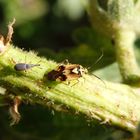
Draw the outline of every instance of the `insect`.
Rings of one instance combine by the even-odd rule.
[[[82,68],[84,67],[78,64],[71,64],[67,63],[69,64],[59,66],[59,69],[62,69],[63,68],[62,74],[65,76],[65,80],[73,80],[77,79],[81,77],[83,77],[83,75],[88,73],[88,70],[86,68]]]
[[[55,69],[46,74],[45,75],[46,78],[51,81],[67,81],[74,80],[78,80],[79,78],[85,76],[83,75],[88,73],[88,69],[85,68],[79,64],[71,64],[67,61],[69,60],[66,60]],[[95,64],[102,58],[103,54],[102,52],[102,54],[97,60],[94,64]],[[99,77],[93,74],[94,76],[102,81]]]
[[[24,63],[17,63],[13,58],[9,60],[16,65],[14,65],[14,69],[17,71],[26,71],[34,67],[39,66],[41,65],[39,64],[38,64],[40,61],[38,63],[36,64]],[[26,63],[26,60],[25,61]]]
[[[15,70],[18,71],[25,71],[32,68],[36,66],[40,66],[40,64],[31,64],[21,63],[17,63],[14,67]]]
[[[8,24],[8,32],[6,38],[4,38],[1,34],[0,37],[0,54],[3,54],[6,50],[8,47],[8,45],[11,40],[13,32],[13,27],[11,26],[13,26],[15,22],[15,18],[14,17],[13,21]]]
[[[70,64],[68,65],[62,65],[60,66],[55,70],[50,71],[47,75],[48,80],[57,81],[61,81],[72,80],[77,79],[83,76],[84,72],[85,73],[87,72],[82,69],[83,67],[81,65],[75,64]]]
[[[64,60],[66,61],[64,62],[68,64],[63,64],[59,65],[56,69],[51,71],[44,76],[47,77],[48,80],[55,81],[68,81],[77,79],[81,77],[85,74],[87,73],[87,69],[83,68],[81,65],[77,64],[72,64],[68,63],[68,60]]]

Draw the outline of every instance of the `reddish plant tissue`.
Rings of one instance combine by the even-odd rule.
[[[15,18],[14,17],[13,21],[8,24],[8,32],[6,37],[4,37],[4,36],[0,34],[0,54],[2,54],[7,50],[8,46],[9,42],[10,43],[13,33],[13,26],[15,22]]]
[[[10,125],[12,126],[13,125],[17,124],[20,120],[21,116],[20,118],[20,113],[18,112],[18,108],[21,102],[21,98],[19,96],[15,96],[14,100],[13,98],[13,103],[10,105],[9,112],[12,119],[12,121]]]

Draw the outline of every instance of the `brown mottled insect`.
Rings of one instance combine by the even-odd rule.
[[[66,59],[67,64],[63,64],[59,65],[56,69],[51,71],[44,76],[47,77],[48,80],[55,81],[68,81],[77,79],[81,77],[88,72],[87,69],[83,68],[81,65],[77,64],[72,64],[68,63],[68,62]]]
[[[1,34],[0,37],[0,54],[3,54],[6,50],[10,41],[11,41],[12,36],[13,32],[13,27],[11,26],[13,26],[15,22],[15,17],[11,23],[9,23],[8,28],[8,32],[6,38],[4,38]]]
[[[67,81],[74,80],[78,80],[79,78],[85,76],[83,75],[88,73],[88,70],[79,64],[71,64],[67,61],[69,60],[65,60],[62,64],[59,65],[56,69],[49,72],[50,73],[45,74],[45,76],[48,80],[55,81]],[[103,54],[102,52],[102,54],[97,60],[94,64],[95,64],[102,58]],[[93,74],[95,77],[99,79],[105,84],[99,77]]]
[[[73,80],[77,79],[81,77],[83,77],[83,75],[88,73],[88,70],[86,68],[82,68],[84,67],[78,64],[69,64],[65,65],[62,65],[58,67],[62,69],[63,67],[64,71],[63,69],[63,75],[65,75],[67,81],[68,80]]]
[[[58,71],[57,69],[55,70],[53,70],[46,74],[45,73],[45,78],[46,78],[51,81],[65,81],[66,77],[65,79],[65,75],[63,75],[62,71]]]

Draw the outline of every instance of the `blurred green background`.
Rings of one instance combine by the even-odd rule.
[[[71,63],[78,63],[86,67],[90,67],[90,72],[94,71],[97,75],[104,79],[110,80],[116,82],[121,80],[117,66],[114,62],[115,61],[115,57],[112,40],[100,34],[95,30],[91,28],[90,20],[86,11],[88,1],[80,0],[0,0],[0,30],[1,34],[6,35],[7,31],[7,25],[15,16],[16,20],[16,23],[14,27],[14,33],[12,41],[14,45],[25,49],[26,50],[35,50],[39,56],[44,56],[48,59],[51,59],[60,62],[67,58]],[[124,133],[124,132],[115,128],[107,127],[103,125],[98,124],[98,122],[92,122],[88,120],[85,116],[77,116],[74,114],[67,114],[53,111],[38,105],[28,105],[22,104],[20,110],[22,118],[19,124],[15,126],[9,127],[10,121],[7,107],[0,107],[0,140],[66,140],[119,140],[123,137],[129,137],[128,133]],[[104,54],[103,58],[94,66],[95,61],[99,58],[102,53],[102,49]],[[110,71],[115,71],[111,74]]]

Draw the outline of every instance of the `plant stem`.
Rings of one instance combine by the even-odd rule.
[[[133,45],[135,40],[135,34],[134,32],[130,30],[120,29],[115,35],[115,46],[116,56],[120,71],[124,82],[129,83],[136,82],[140,81],[140,73],[136,60],[135,56],[134,51]]]
[[[91,20],[93,27],[98,31],[103,34],[107,36],[115,42],[115,49],[117,62],[122,76],[123,82],[131,84],[135,83],[135,84],[140,82],[140,71],[137,64],[134,52],[134,43],[136,36],[139,31],[139,10],[137,9],[139,6],[139,2],[137,2],[137,7],[135,7],[135,2],[132,0],[124,0],[126,1],[118,0],[108,0],[104,2],[102,1],[94,0],[90,0],[89,3],[89,10],[88,10]]]
[[[51,82],[43,78],[44,74],[49,71],[55,68],[58,65],[52,61],[49,61],[43,58],[38,57],[32,52],[26,52],[11,46],[7,52],[4,55],[0,56],[0,85],[6,89],[6,92],[0,95],[0,101],[6,97],[11,96],[21,96],[22,100],[40,104],[53,108],[59,111],[63,111],[70,112],[76,115],[81,113],[88,117],[91,121],[94,119],[98,120],[101,123],[109,124],[113,126],[117,126],[126,130],[133,131],[138,123],[140,119],[140,102],[139,104],[140,99],[139,89],[135,89],[126,85],[122,84],[113,83],[105,81],[105,84],[95,77],[91,75],[85,75],[77,81],[77,80],[70,81],[69,85],[64,82]],[[24,62],[25,60],[25,55],[27,61],[31,59],[33,64],[37,63],[40,59],[41,70],[38,66],[26,72],[18,72],[14,70],[14,64],[9,60],[13,59],[17,61]]]

